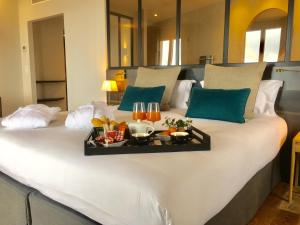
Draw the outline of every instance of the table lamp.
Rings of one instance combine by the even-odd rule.
[[[102,85],[101,89],[102,91],[106,91],[108,96],[108,104],[110,104],[111,100],[111,92],[118,92],[118,89],[117,84],[115,80],[105,80]]]

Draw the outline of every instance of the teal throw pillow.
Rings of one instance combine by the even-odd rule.
[[[197,88],[193,88],[190,103],[185,117],[196,118],[200,118],[218,120],[233,122],[238,123],[244,123],[245,121],[244,116],[246,104],[251,91],[251,89],[249,88],[233,90],[213,89]]]
[[[120,105],[118,109],[120,110],[127,111],[132,111],[134,102],[143,102],[145,103],[145,107],[147,107],[147,104],[151,102],[156,102],[161,103],[162,98],[165,90],[165,86],[151,87],[140,87],[128,86],[123,97]]]

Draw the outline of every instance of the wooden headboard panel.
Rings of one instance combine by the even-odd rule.
[[[288,135],[287,140],[281,152],[281,160],[282,176],[283,180],[287,181],[289,177],[290,153],[291,148],[292,138],[300,129],[300,67],[286,66],[280,66],[268,65],[265,71],[263,78],[265,80],[273,79],[280,80],[284,80],[284,87],[281,89],[277,99],[276,107],[275,108],[278,114],[285,119],[288,125]],[[178,80],[193,79],[199,81],[203,80],[204,76],[204,66],[200,65],[193,66],[183,66],[180,74]],[[126,77],[128,81],[128,84],[133,85],[135,81],[137,73],[137,68],[126,69]],[[107,70],[107,79],[112,78],[116,70]],[[232,65],[228,64],[222,66],[241,66],[240,64],[236,64]]]

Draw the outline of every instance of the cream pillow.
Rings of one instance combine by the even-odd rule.
[[[238,67],[225,67],[215,66],[207,64],[205,68],[205,77],[204,75],[205,88],[212,89],[233,89],[250,88],[251,92],[248,99],[245,110],[245,118],[252,118],[253,116],[254,108],[260,82],[262,78],[266,65],[265,63],[260,63],[258,64],[254,64]]]
[[[142,67],[139,67],[137,71],[137,77],[135,82],[135,86],[140,87],[149,87],[162,86],[162,85],[166,86],[166,87],[161,103],[161,109],[164,110],[168,110],[170,107],[170,103],[174,88],[181,69],[180,67],[176,67],[165,69],[150,69]]]

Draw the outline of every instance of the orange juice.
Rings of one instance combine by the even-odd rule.
[[[147,115],[147,120],[150,121],[155,122],[156,121],[160,121],[161,120],[161,116],[160,112],[148,112]]]
[[[145,120],[146,118],[146,112],[133,112],[132,116],[133,114],[133,120]]]

